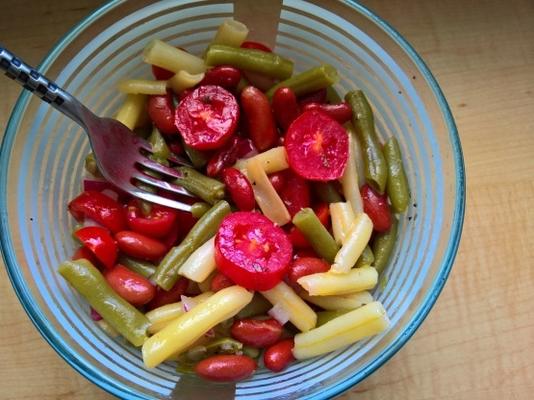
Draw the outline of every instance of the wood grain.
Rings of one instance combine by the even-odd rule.
[[[466,221],[460,250],[450,278],[435,308],[410,342],[381,369],[341,398],[344,400],[399,399],[421,400],[432,399],[532,399],[534,391],[534,241],[534,65],[534,3],[530,0],[482,0],[476,1],[454,0],[370,0],[365,3],[399,30],[423,57],[439,81],[451,105],[462,140],[468,180]],[[0,399],[107,399],[111,397],[84,379],[59,358],[39,335],[18,303],[4,270],[0,267]],[[99,1],[90,0],[43,2],[36,0],[0,1],[0,42],[17,52],[30,63],[38,63],[55,41],[77,21],[99,5]],[[19,86],[0,78],[0,133],[4,128],[19,91]]]

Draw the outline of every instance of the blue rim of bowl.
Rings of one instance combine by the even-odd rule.
[[[311,397],[318,400],[332,398],[346,391],[370,375],[400,350],[420,326],[434,305],[448,278],[458,249],[463,226],[465,207],[465,171],[462,150],[458,133],[451,111],[438,83],[422,59],[409,43],[390,25],[366,7],[351,0],[344,0],[347,4],[382,28],[410,57],[422,73],[437,99],[440,109],[444,116],[453,148],[456,174],[457,191],[453,221],[453,226],[440,271],[435,279],[433,286],[423,301],[422,305],[410,322],[406,330],[363,370],[359,371],[349,378]],[[20,302],[31,320],[42,336],[61,357],[83,376],[111,394],[120,397],[144,399],[127,387],[114,381],[94,370],[92,366],[76,358],[68,351],[67,347],[55,330],[51,329],[44,323],[46,319],[25,286],[23,278],[18,268],[11,240],[8,235],[1,235],[0,240],[2,253],[10,281]],[[0,147],[0,231],[8,232],[7,209],[7,186],[8,152],[11,148],[22,116],[22,111],[29,101],[31,93],[25,91],[19,96],[8,122],[4,138]],[[66,45],[99,16],[121,3],[121,0],[113,0],[94,11],[76,25],[57,42],[38,67],[39,71],[47,68],[56,58]]]

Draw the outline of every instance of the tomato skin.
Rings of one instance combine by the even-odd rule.
[[[229,278],[225,275],[219,272],[214,275],[214,276],[211,281],[210,286],[211,291],[216,292],[228,287],[235,285],[235,283]]]
[[[325,113],[337,121],[341,124],[343,124],[351,120],[352,116],[352,110],[350,106],[346,102],[342,102],[338,104],[322,104],[311,102],[313,103],[308,103],[303,107],[303,111],[317,110],[321,111]]]
[[[268,347],[274,344],[279,340],[282,333],[282,326],[275,318],[265,320],[247,319],[237,320],[232,324],[231,331],[232,337],[245,345],[260,348]]]
[[[151,301],[146,305],[146,310],[151,310],[162,306],[180,301],[182,295],[184,295],[187,289],[189,284],[189,280],[184,277],[180,277],[174,285],[168,292],[158,286],[156,289],[155,295]]]
[[[313,257],[299,257],[292,262],[289,269],[287,276],[288,283],[294,288],[298,289],[302,289],[299,283],[297,282],[301,277],[316,273],[327,272],[331,266],[325,261],[319,258]]]
[[[174,123],[174,108],[172,98],[172,94],[168,93],[165,95],[150,95],[148,101],[147,108],[149,116],[155,125],[162,133],[170,135],[179,133]]]
[[[242,91],[240,97],[248,132],[256,148],[261,152],[269,149],[275,146],[278,139],[278,135],[273,115],[269,101],[266,95],[260,90],[253,86],[247,86]]]
[[[141,306],[151,301],[156,292],[155,287],[144,277],[130,270],[121,264],[117,264],[114,268],[105,273],[105,278],[114,291],[131,304],[135,306]]]
[[[177,214],[175,210],[170,208],[155,204],[151,205],[151,210],[148,215],[144,216],[139,206],[138,201],[134,199],[128,204],[126,216],[129,229],[138,233],[154,238],[161,238],[167,236],[170,232],[177,218]]]
[[[241,71],[233,66],[225,65],[220,65],[212,68],[205,72],[205,76],[199,84],[199,86],[204,85],[215,85],[220,86],[228,90],[234,90],[237,86],[241,78]]]
[[[167,251],[167,249],[164,244],[156,240],[133,231],[122,231],[115,234],[115,238],[121,251],[130,256],[136,258],[149,261],[156,262],[164,256]]]
[[[171,78],[176,74],[173,72],[157,66],[156,65],[152,65],[151,67],[153,75],[156,80],[167,80]]]
[[[284,231],[279,227],[275,225],[265,216],[256,212],[235,212],[225,217],[222,222],[215,237],[215,258],[218,269],[238,285],[251,290],[268,290],[279,284],[286,272],[292,257],[292,246]]]
[[[391,213],[385,192],[382,196],[372,189],[369,185],[365,184],[360,190],[362,196],[364,212],[369,216],[373,223],[373,229],[378,232],[384,232],[389,230],[392,222]]]
[[[104,226],[114,233],[126,229],[126,220],[123,207],[119,203],[108,196],[97,191],[84,191],[77,197],[68,204],[68,208],[71,214],[79,221],[86,217],[91,219]]]
[[[281,87],[274,92],[272,100],[272,107],[275,119],[278,124],[283,131],[286,131],[289,126],[298,115],[299,113],[299,108],[296,96],[292,89],[285,87]]]
[[[241,48],[253,49],[271,53],[272,51],[269,47],[259,42],[253,41],[245,41],[241,44]]]
[[[291,362],[295,360],[293,355],[292,350],[294,346],[294,339],[285,339],[273,345],[266,350],[264,354],[264,363],[267,368],[274,372],[279,372],[286,368]]]
[[[100,265],[100,261],[96,258],[94,253],[86,247],[82,246],[75,251],[71,258],[73,261],[81,259],[85,259],[91,262],[94,266],[98,267]]]
[[[231,197],[240,211],[252,211],[256,204],[253,191],[252,186],[244,174],[240,171],[234,168],[226,168],[222,174],[222,178]]]
[[[316,91],[299,97],[298,100],[300,106],[303,107],[307,104],[312,103],[317,103],[322,104],[326,102],[327,96],[327,90],[325,89],[320,89]]]
[[[239,106],[235,97],[225,89],[219,86],[211,85],[205,85],[197,88],[180,102],[175,113],[175,125],[187,145],[198,150],[210,150],[219,148],[227,142],[235,131],[239,117]]]
[[[242,380],[248,378],[253,374],[257,367],[256,361],[247,356],[241,355],[216,355],[207,358],[199,362],[195,367],[195,372],[204,379],[220,382],[232,382]]]
[[[284,171],[285,183],[283,189],[279,191],[280,196],[286,207],[291,217],[292,217],[303,208],[309,207],[311,202],[310,190],[308,182],[304,179],[288,170]]]
[[[206,168],[208,177],[217,177],[225,168],[233,166],[239,158],[245,158],[257,154],[257,150],[250,139],[236,136],[233,136],[226,145],[214,154],[209,161]]]
[[[100,262],[107,268],[112,268],[117,258],[118,252],[117,246],[114,239],[105,228],[93,226],[78,229],[74,234],[79,241],[83,244],[85,248],[89,249]]]

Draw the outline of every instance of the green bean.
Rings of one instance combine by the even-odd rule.
[[[265,314],[272,308],[272,304],[262,296],[257,293],[255,293],[253,298],[251,302],[246,305],[236,316],[237,318],[242,319],[252,317],[259,315]]]
[[[248,346],[244,346],[242,350],[243,354],[254,359],[258,358],[260,354],[260,350],[256,348]]]
[[[334,239],[318,218],[311,208],[303,208],[293,218],[292,222],[306,238],[316,253],[327,261],[333,263],[339,248]]]
[[[219,65],[231,65],[239,69],[256,72],[260,73],[264,75],[280,79],[287,79],[293,74],[293,62],[276,54],[253,49],[246,49],[214,44],[209,46],[205,58],[207,64],[212,66]]]
[[[165,140],[159,131],[156,127],[154,127],[150,136],[148,139],[149,142],[152,146],[152,153],[150,157],[153,160],[161,164],[169,166],[168,159],[170,155],[170,150]]]
[[[185,152],[191,162],[195,168],[201,168],[205,166],[209,160],[209,157],[205,154],[200,151],[197,150],[192,148],[184,143],[183,146]]]
[[[371,266],[373,263],[375,259],[374,254],[368,244],[364,249],[360,257],[359,257],[355,266],[357,268],[364,266]]]
[[[191,214],[197,219],[201,217],[209,210],[211,206],[207,203],[203,202],[195,202],[191,207]]]
[[[329,86],[326,88],[327,92],[326,100],[331,104],[338,104],[342,102],[342,100],[338,93],[337,92],[333,87],[334,86]]]
[[[123,265],[129,269],[147,278],[151,277],[154,274],[156,267],[152,264],[148,262],[134,259],[126,256],[121,256],[118,261],[118,263]]]
[[[139,311],[116,293],[109,285],[101,273],[88,261],[84,259],[73,261],[66,261],[59,266],[59,272],[89,303],[110,325],[135,346],[141,346],[147,338],[146,331],[151,322]]]
[[[207,177],[196,170],[192,168],[183,166],[175,169],[183,174],[181,178],[177,178],[172,182],[183,187],[202,199],[212,205],[225,196],[225,185],[221,182],[215,179]]]
[[[205,214],[200,218],[180,244],[172,248],[166,255],[158,266],[152,278],[156,284],[165,290],[170,290],[176,282],[178,278],[178,271],[187,258],[199,247],[215,234],[223,218],[230,213],[230,205],[225,201],[219,201]]]
[[[372,246],[372,250],[375,258],[373,267],[380,273],[385,267],[389,260],[396,241],[398,228],[398,221],[393,216],[392,220],[392,224],[388,232],[382,233],[377,234],[373,240]]]
[[[287,87],[293,90],[296,95],[299,96],[325,88],[338,82],[339,78],[335,68],[328,64],[324,64],[318,67],[315,67],[296,75],[277,84],[270,88],[266,93],[268,98],[272,98],[272,96],[277,89],[281,87]]]
[[[362,150],[362,154],[364,162],[366,182],[381,194],[384,193],[387,179],[387,165],[375,131],[374,119],[372,110],[364,94],[361,90],[357,90],[346,93],[345,100],[351,106],[353,113],[352,121],[358,135]]]
[[[316,313],[317,315],[317,319],[316,328],[340,316],[345,314],[352,310],[336,310],[334,311],[320,311]]]
[[[400,213],[404,212],[408,205],[410,197],[410,193],[408,184],[402,160],[402,156],[400,150],[397,140],[392,136],[384,145],[383,149],[388,168],[387,192],[393,208],[395,212]]]
[[[102,173],[100,171],[97,163],[93,153],[91,152],[86,156],[85,161],[85,169],[94,176],[97,177],[102,177]]]
[[[320,182],[312,182],[312,188],[314,192],[321,201],[328,203],[342,202],[343,199],[337,190],[332,182]]]

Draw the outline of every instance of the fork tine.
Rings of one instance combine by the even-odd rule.
[[[134,190],[131,194],[142,199],[150,202],[155,203],[183,211],[190,212],[192,206],[187,204],[150,193],[139,189]]]
[[[140,139],[137,143],[141,149],[145,150],[151,153],[153,152],[152,146],[149,142],[144,139]]]
[[[136,179],[142,182],[158,188],[166,190],[175,193],[183,195],[190,197],[197,197],[182,187],[159,179],[150,176],[142,173],[137,173],[132,176],[132,178]]]
[[[139,164],[153,171],[175,178],[180,178],[184,175],[178,171],[174,169],[161,164],[154,161],[145,157],[138,159],[137,161]]]

